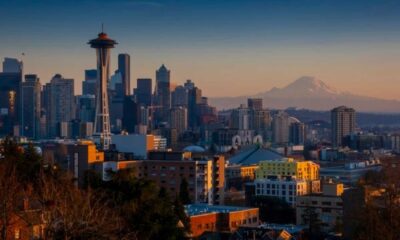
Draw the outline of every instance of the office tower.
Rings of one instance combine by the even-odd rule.
[[[4,58],[3,65],[3,73],[18,73],[22,74],[23,70],[23,63],[17,59],[11,58]]]
[[[107,85],[109,77],[110,55],[110,49],[113,48],[116,42],[108,37],[106,33],[101,32],[96,39],[89,40],[89,43],[91,47],[96,49],[97,57],[97,76],[98,80],[97,84],[96,103],[96,113],[94,129],[94,135],[95,139],[103,150],[108,150],[111,143],[110,121],[109,114],[108,98]]]
[[[136,96],[137,102],[139,105],[147,107],[152,105],[152,79],[148,78],[140,78],[138,79],[137,80],[137,87],[135,92]]]
[[[290,125],[289,132],[290,130],[289,137],[290,137],[289,142],[294,145],[304,145],[305,141],[305,124],[297,120],[298,119],[290,118],[295,120],[291,122]]]
[[[248,108],[253,110],[257,110],[258,111],[263,109],[263,100],[260,98],[249,98],[248,101]]]
[[[76,96],[76,117],[83,122],[89,122],[94,123],[95,117],[95,105],[96,107],[95,95],[79,95],[81,96]]]
[[[353,108],[349,108],[345,106],[341,106],[331,110],[331,117],[332,145],[336,147],[338,147],[342,146],[342,141],[343,137],[355,131],[355,111]]]
[[[202,93],[200,89],[196,87],[194,87],[188,91],[188,111],[189,127],[193,129],[197,127],[198,127],[199,124],[197,112],[197,105],[201,103],[202,99]]]
[[[170,121],[169,121],[171,130],[172,129],[176,129],[178,135],[186,131],[187,130],[188,122],[187,113],[187,109],[183,107],[173,107],[175,108],[171,108],[170,113]]]
[[[269,111],[267,110],[254,110],[250,109],[250,129],[252,129],[256,131],[258,133],[264,133],[270,129],[271,125],[271,116]]]
[[[21,128],[21,135],[33,139],[40,139],[40,128],[41,106],[41,86],[38,76],[33,74],[28,74],[30,75],[25,75],[25,80],[22,84],[21,90],[22,100]]]
[[[287,144],[289,141],[289,116],[286,112],[282,111],[279,111],[273,118],[272,124],[273,138],[273,143],[278,144]]]
[[[123,98],[123,91],[122,74],[118,71],[120,70],[116,70],[112,76],[111,74],[110,80],[108,83],[109,98],[117,97],[122,98]]]
[[[125,96],[123,101],[123,112],[122,125],[122,129],[128,132],[129,133],[134,133],[135,131],[135,126],[137,125],[138,119],[138,107],[136,103],[133,98],[134,97],[129,96]]]
[[[172,105],[173,107],[177,107],[181,106],[186,107],[188,106],[188,96],[189,90],[183,86],[177,86],[173,92],[171,93]]]
[[[118,57],[118,70],[121,75],[122,81],[122,96],[129,96],[130,94],[130,55],[126,54],[119,54]]]
[[[5,58],[3,62],[3,71],[0,75],[0,135],[19,135],[19,130],[21,107],[20,101],[21,99],[20,93],[20,89],[22,81],[22,62],[20,62],[16,59],[9,58]]]
[[[240,130],[249,130],[250,122],[250,120],[249,109],[242,104],[239,108],[233,109],[231,115],[231,128],[237,129]]]
[[[90,70],[85,70],[85,79],[82,83],[82,95],[95,95],[96,93],[97,75],[97,70],[95,69],[88,69]]]
[[[75,118],[74,107],[74,79],[67,79],[63,78],[60,74],[56,74],[51,80],[51,81],[44,86],[43,93],[43,97],[45,98],[46,104],[45,103],[46,113],[47,133],[48,137],[56,137],[60,131],[57,131],[57,127],[64,126],[59,124],[63,122],[68,122]]]
[[[157,104],[161,108],[158,114],[159,121],[166,121],[168,117],[169,110],[171,106],[170,80],[170,70],[167,69],[164,64],[156,71],[156,85],[155,94],[156,106]]]
[[[187,82],[184,83],[184,87],[189,90],[193,89],[195,86],[194,82],[193,82],[189,79],[185,81]]]

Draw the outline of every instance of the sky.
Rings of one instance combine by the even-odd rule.
[[[269,90],[273,87],[283,87],[301,76],[315,76],[337,89],[358,94],[388,99],[400,99],[400,18],[400,0],[237,0],[87,0],[0,0],[0,58],[9,57],[23,58],[24,72],[38,74],[42,83],[47,83],[56,72],[67,78],[75,78],[76,95],[80,93],[85,69],[94,68],[96,63],[95,51],[87,45],[88,40],[96,37],[103,22],[105,32],[119,43],[112,51],[112,70],[116,69],[117,53],[128,53],[131,57],[131,86],[136,87],[136,78],[145,77],[155,78],[155,70],[163,63],[171,70],[172,81],[181,84],[191,78],[207,97],[250,95]]]

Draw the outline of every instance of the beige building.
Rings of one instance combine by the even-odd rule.
[[[304,221],[304,216],[306,213],[307,209],[313,209],[318,215],[319,219],[322,223],[324,228],[329,231],[333,229],[336,225],[342,222],[343,218],[343,204],[342,195],[344,191],[343,184],[329,182],[322,185],[322,192],[308,195],[300,196],[297,198],[296,211],[296,223],[299,225],[307,225]]]
[[[331,110],[332,140],[332,145],[336,147],[340,147],[342,145],[342,141],[343,137],[355,131],[355,122],[356,114],[354,109],[353,108],[349,108],[345,106],[341,106]]]

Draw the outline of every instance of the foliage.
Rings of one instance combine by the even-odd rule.
[[[44,164],[41,157],[31,144],[24,149],[10,139],[5,139],[0,146],[0,239],[7,239],[7,235],[13,227],[12,215],[24,210],[20,208],[22,200],[28,199],[35,205],[35,209],[40,210],[45,228],[44,239],[150,239],[182,239],[190,230],[189,220],[186,215],[180,196],[172,200],[165,189],[159,189],[154,182],[144,179],[137,179],[133,169],[120,171],[116,173],[110,174],[111,181],[103,182],[98,174],[92,171],[87,171],[85,177],[85,185],[83,189],[79,189],[73,176],[54,165]],[[182,186],[182,196],[188,196]],[[178,224],[183,222],[183,227]]]
[[[263,196],[254,196],[251,200],[251,206],[259,208],[260,220],[264,222],[275,223],[295,223],[295,209],[293,208],[285,201],[275,197]]]

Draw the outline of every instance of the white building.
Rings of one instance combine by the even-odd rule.
[[[255,196],[263,196],[276,197],[281,199],[285,201],[292,206],[295,206],[296,202],[297,196],[305,195],[310,193],[311,189],[310,185],[308,181],[296,179],[293,177],[286,178],[281,178],[261,179],[257,179],[254,181],[255,187]]]

